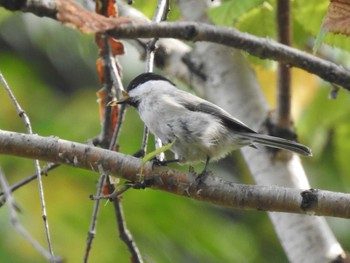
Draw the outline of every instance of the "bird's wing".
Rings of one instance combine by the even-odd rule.
[[[184,107],[191,111],[201,112],[205,113],[210,114],[220,119],[222,123],[233,131],[237,132],[241,132],[256,133],[255,131],[251,129],[246,125],[242,122],[236,119],[224,110],[212,103],[195,96],[194,95],[195,99],[193,98],[189,100],[182,100],[181,103]]]

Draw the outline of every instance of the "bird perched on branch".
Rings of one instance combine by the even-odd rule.
[[[206,161],[205,171],[209,162],[221,159],[231,152],[244,146],[253,146],[260,144],[265,146],[287,150],[306,156],[312,156],[311,149],[299,143],[281,138],[258,133],[256,132],[221,108],[214,104],[185,91],[176,88],[174,84],[166,78],[160,75],[152,73],[143,73],[132,80],[127,87],[127,93],[123,99],[117,102],[120,104],[127,104],[136,108],[143,122],[154,135],[161,139],[163,144],[173,143],[170,150],[175,153],[176,159],[181,163],[196,163],[202,161]]]

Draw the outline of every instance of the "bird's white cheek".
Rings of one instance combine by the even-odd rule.
[[[160,118],[159,114],[152,104],[141,103],[138,110],[140,118],[149,129],[151,133],[162,139],[160,135],[160,130],[159,130],[162,125],[162,118]],[[145,106],[146,104],[148,107],[147,109]]]

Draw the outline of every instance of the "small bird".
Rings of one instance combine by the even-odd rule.
[[[132,80],[127,87],[127,92],[122,100],[116,102],[119,104],[127,104],[136,108],[141,119],[151,132],[161,140],[163,144],[173,143],[170,149],[175,155],[176,160],[180,163],[187,163],[191,164],[206,161],[204,172],[209,162],[221,159],[231,152],[244,146],[251,146],[255,147],[255,144],[260,144],[265,146],[288,150],[302,155],[311,156],[311,149],[301,144],[288,140],[263,134],[259,134],[221,108],[214,104],[185,91],[179,89],[168,79],[160,75],[152,73],[143,73]]]

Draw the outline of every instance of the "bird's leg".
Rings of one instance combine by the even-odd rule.
[[[208,170],[209,160],[210,162],[210,158],[208,155],[206,161],[203,171],[196,177],[196,181],[200,182],[203,181],[204,178],[208,175],[210,171]]]
[[[196,174],[193,166],[189,165],[189,173]]]
[[[155,182],[154,178],[150,178],[148,179],[144,179],[141,181],[135,181],[137,182],[129,181],[125,182],[125,185],[131,187],[135,189],[144,189],[153,185]]]
[[[210,162],[210,158],[208,155],[206,161],[205,166],[201,174],[205,174],[209,172],[208,170],[209,160]]]

